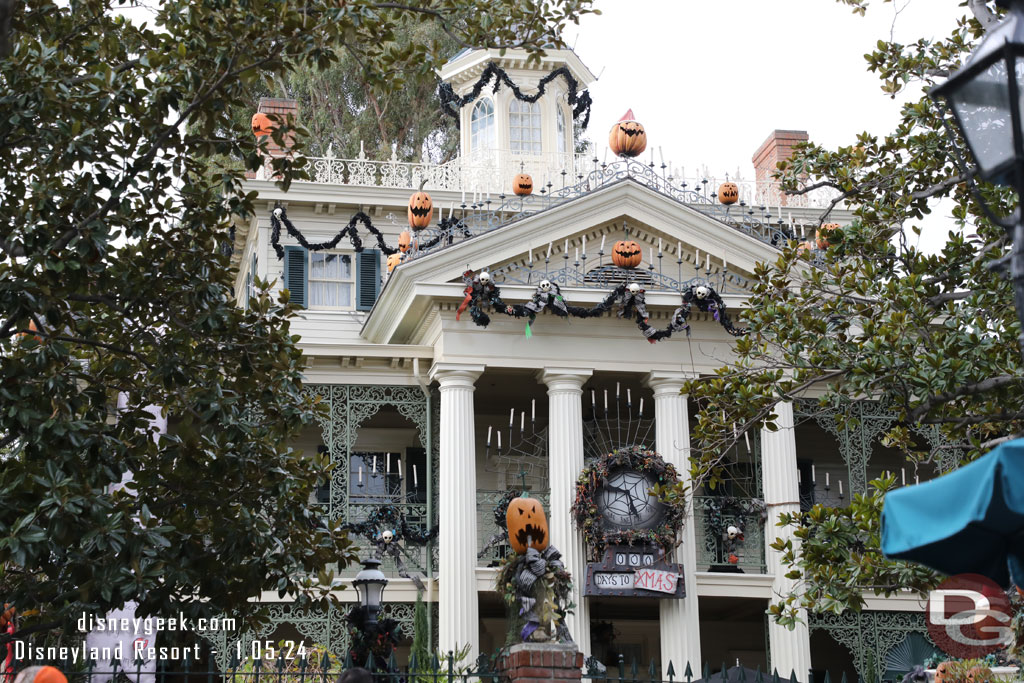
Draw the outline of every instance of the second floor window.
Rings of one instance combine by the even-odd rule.
[[[310,267],[308,276],[309,294],[309,303],[310,307],[335,308],[352,308],[354,279],[353,274],[353,261],[351,255],[326,252],[310,252]]]
[[[475,103],[471,116],[471,133],[470,150],[474,152],[480,150],[491,149],[495,148],[495,131],[494,108],[490,99],[484,98]]]
[[[515,99],[511,102],[509,127],[510,137],[510,147],[513,153],[534,154],[542,153],[541,130],[541,117],[539,103],[528,103]]]

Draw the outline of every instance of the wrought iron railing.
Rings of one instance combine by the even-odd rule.
[[[763,514],[757,511],[739,512],[732,507],[722,507],[721,497],[696,495],[693,499],[697,566],[697,571],[728,572],[762,574],[766,572],[764,525]],[[730,525],[742,529],[744,539],[728,539],[724,534]]]
[[[477,553],[483,551],[490,541],[496,534],[500,534],[501,530],[495,523],[495,509],[503,496],[507,495],[507,490],[477,490],[476,496],[477,504]],[[495,566],[512,551],[507,542],[502,542],[491,545],[483,556],[478,558],[477,565],[482,567]],[[548,491],[532,492],[529,494],[541,501],[545,508],[550,509],[549,501],[550,496]]]
[[[429,576],[429,560],[432,546],[436,543],[436,539],[424,545],[403,544],[402,560],[407,570]],[[398,508],[406,520],[417,530],[428,530],[428,513],[426,503],[407,503],[387,502]],[[382,503],[376,502],[362,504],[349,502],[346,522],[357,523],[365,521],[369,516]],[[385,552],[380,569],[390,577],[397,577],[399,572],[395,558],[391,555]],[[353,534],[352,539],[363,555],[373,552],[376,548],[369,539]],[[361,568],[357,562],[339,571],[337,565],[333,565],[335,570],[342,577],[353,577]],[[328,506],[320,504],[324,509]]]

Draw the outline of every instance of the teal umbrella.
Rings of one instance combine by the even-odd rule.
[[[1005,588],[1011,581],[1024,586],[1024,438],[1002,444],[974,462],[929,482],[892,491],[886,495],[882,515],[882,551],[888,558],[910,560],[948,574],[975,573],[988,577]]]

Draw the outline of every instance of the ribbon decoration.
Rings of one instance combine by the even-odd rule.
[[[551,570],[563,570],[564,566],[561,560],[561,554],[553,545],[549,545],[542,553],[529,546],[520,563],[522,568],[516,579],[516,590],[520,603],[520,613],[525,622],[520,635],[525,643],[530,637],[541,625],[541,616],[537,612],[537,600],[532,594],[535,583]],[[557,640],[564,642],[573,642],[564,621],[564,612],[555,605],[551,605],[556,616],[555,623]]]

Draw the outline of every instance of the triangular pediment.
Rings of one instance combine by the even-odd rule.
[[[364,326],[363,336],[379,341],[389,340],[406,316],[416,317],[421,311],[411,309],[413,297],[427,286],[458,285],[467,270],[492,272],[499,284],[530,284],[546,278],[569,287],[600,288],[624,276],[622,270],[611,267],[613,243],[628,236],[641,247],[641,263],[632,272],[636,280],[650,290],[674,294],[695,278],[707,280],[724,293],[745,294],[756,263],[775,259],[780,252],[770,244],[627,178],[543,211],[527,215],[491,231],[410,260],[395,269]]]

